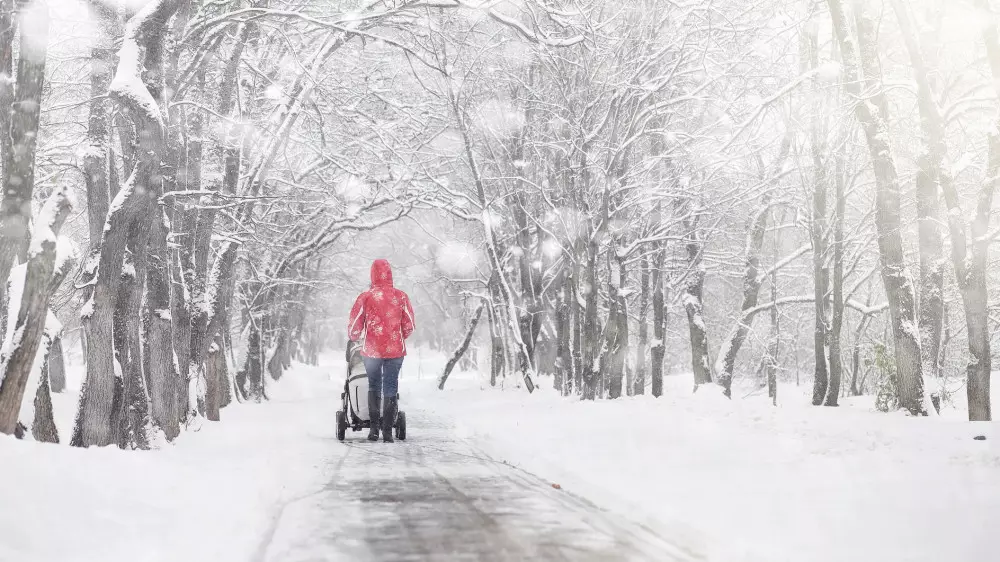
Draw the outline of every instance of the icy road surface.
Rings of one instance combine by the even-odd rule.
[[[343,443],[330,439],[332,476],[322,490],[289,502],[275,515],[270,532],[262,540],[255,560],[279,562],[318,561],[520,561],[525,560],[620,561],[661,561],[695,560],[642,527],[607,512],[528,473],[490,459],[466,439],[456,438],[447,420],[401,405],[408,417],[408,441],[388,444],[366,442],[367,432],[350,432]]]

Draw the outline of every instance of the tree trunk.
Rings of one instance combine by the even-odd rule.
[[[829,271],[827,267],[827,205],[828,173],[826,140],[827,134],[820,95],[815,90],[808,92],[811,123],[810,128],[810,143],[812,158],[812,209],[810,235],[813,253],[814,306],[814,329],[813,333],[814,369],[812,405],[822,405],[829,386],[829,374],[827,358],[828,325],[827,310],[827,295],[829,283]],[[819,66],[819,49],[816,29],[801,34],[802,72],[814,70]]]
[[[585,277],[583,287],[585,305],[583,323],[582,348],[582,399],[594,400],[597,396],[600,371],[596,362],[599,353],[598,298],[597,269],[597,255],[599,251],[597,242],[598,236],[591,233],[587,247]]]
[[[150,412],[153,423],[163,431],[167,440],[171,441],[179,435],[181,420],[186,419],[189,406],[185,400],[187,394],[181,390],[187,387],[187,380],[180,375],[174,353],[172,330],[172,316],[169,280],[169,259],[166,241],[167,227],[164,223],[163,210],[158,205],[152,209],[152,215],[149,219],[150,227],[150,251],[148,269],[145,276],[147,289],[145,304],[146,331],[144,351],[148,367]]]
[[[231,403],[232,396],[229,384],[228,369],[222,337],[218,336],[210,347],[205,362],[205,374],[206,384],[211,385],[218,389],[213,392],[206,392],[206,418],[210,421],[220,421],[221,417],[220,410]]]
[[[27,264],[21,286],[12,289],[12,293],[19,293],[20,306],[15,316],[11,317],[13,324],[7,328],[12,335],[9,348],[0,358],[0,433],[12,434],[15,430],[27,384],[41,341],[47,317],[49,300],[53,291],[52,282],[56,269],[56,237],[71,208],[66,189],[58,189],[49,199],[33,226]]]
[[[862,389],[859,385],[859,376],[861,369],[861,357],[862,339],[865,332],[872,317],[871,315],[864,315],[859,322],[854,337],[854,343],[852,357],[852,369],[851,386],[850,391],[852,396],[858,396],[862,395]]]
[[[167,21],[179,5],[176,0],[156,0],[143,7],[127,24],[118,68],[109,89],[112,98],[127,110],[136,129],[144,133],[130,142],[136,147],[136,162],[125,185],[117,194],[105,223],[92,300],[83,317],[87,344],[87,374],[76,422],[72,444],[80,446],[103,446],[113,442],[112,419],[115,378],[112,326],[115,297],[119,288],[128,235],[136,221],[148,220],[150,205],[161,196],[163,187],[161,164],[164,156],[165,136],[162,113],[156,103],[163,95],[143,79],[144,91],[136,92],[136,86],[145,68],[147,81],[161,66],[156,66]],[[145,60],[140,55],[145,50]]]
[[[731,386],[736,358],[751,327],[752,317],[746,323],[743,319],[745,312],[757,306],[760,287],[765,276],[760,274],[760,257],[767,225],[767,217],[770,212],[770,196],[766,193],[761,199],[757,212],[751,221],[745,246],[745,265],[743,283],[743,298],[740,317],[730,336],[720,352],[716,368],[719,375],[719,384],[723,387],[725,396],[731,397]]]
[[[62,345],[62,339],[61,335],[56,335],[52,343],[46,364],[46,375],[49,381],[50,389],[52,393],[62,393],[66,387],[65,366]]]
[[[22,3],[18,14],[21,20],[16,86],[10,93],[11,84],[5,84],[0,93],[0,112],[8,113],[1,122],[5,127],[0,133],[3,159],[2,176],[3,191],[0,197],[0,292],[6,284],[17,257],[22,264],[26,257],[30,235],[31,208],[35,175],[35,156],[46,61],[49,19],[47,5],[41,0]],[[13,22],[7,21],[6,26],[0,34],[0,64],[6,71],[11,65],[9,47],[12,43],[14,30]],[[5,2],[0,8],[0,21],[9,20],[11,5]],[[4,329],[13,319],[6,318],[6,297],[0,300],[0,310],[4,315]],[[9,81],[11,75],[9,69],[5,75]]]
[[[635,374],[633,382],[632,393],[638,395],[645,394],[647,367],[646,363],[649,352],[648,319],[650,296],[650,282],[649,257],[643,253],[640,259],[640,296],[638,316],[638,344],[636,349]]]
[[[770,309],[770,331],[767,355],[766,369],[768,396],[774,406],[777,406],[777,396],[778,392],[777,377],[778,359],[780,339],[779,312],[779,307],[776,305]],[[777,268],[771,273],[771,298],[773,302],[777,303]]]
[[[210,367],[218,381],[220,388],[220,394],[219,409],[223,408],[229,405],[232,401],[233,397],[232,388],[229,373],[229,362],[227,359],[228,347],[226,343],[226,338],[220,334],[216,336],[214,344],[210,349],[210,354],[206,361],[212,363],[211,367],[206,366],[206,373]],[[211,351],[214,347],[215,353]]]
[[[626,358],[628,350],[628,322],[627,303],[623,294],[626,272],[623,259],[615,255],[615,260],[618,266],[617,281],[612,270],[609,285],[609,315],[607,327],[605,331],[607,355],[608,398],[614,399],[622,397],[624,371],[626,367]],[[615,249],[614,244],[609,251],[609,262]]]
[[[6,155],[12,153],[11,138],[5,133],[10,132],[11,122],[11,104],[13,103],[15,82],[8,78],[14,76],[13,56],[14,45],[17,29],[14,6],[15,0],[0,0],[0,76],[9,77],[0,83],[0,131],[6,134],[0,134],[0,163],[4,168],[1,181],[6,185],[7,171]],[[6,276],[0,280],[0,285],[6,284]]]
[[[51,400],[50,383],[49,378],[43,373],[40,379],[40,383],[36,392],[34,399],[34,418],[32,422],[31,429],[32,436],[37,442],[55,443],[59,443],[59,437],[57,428],[54,421],[53,408]]]
[[[888,300],[893,334],[900,405],[914,415],[927,415],[924,397],[920,343],[916,314],[916,300],[912,279],[905,261],[901,232],[900,201],[900,187],[893,157],[888,128],[888,105],[881,83],[877,46],[875,42],[875,22],[862,4],[858,4],[857,25],[858,29],[857,46],[849,34],[849,25],[840,0],[827,0],[843,58],[846,79],[844,85],[852,97],[859,101],[854,104],[855,115],[864,130],[875,174],[876,200],[876,221],[882,278]],[[871,87],[862,93],[862,83]]]
[[[443,372],[438,381],[438,386],[439,390],[443,390],[447,380],[455,366],[467,350],[469,346],[485,307],[485,303],[480,303],[474,313],[462,342],[447,363]]]
[[[992,421],[990,396],[991,356],[989,327],[987,271],[989,243],[988,230],[993,198],[1000,173],[1000,135],[994,130],[989,136],[989,147],[987,173],[978,191],[976,212],[971,227],[971,242],[966,239],[965,226],[957,192],[951,182],[942,182],[942,188],[948,210],[948,222],[952,240],[952,258],[965,312],[970,356],[966,367],[967,381],[968,415],[970,421]],[[1000,95],[1000,86],[996,82],[1000,77],[1000,41],[993,21],[983,27],[983,37],[995,87]],[[992,14],[988,0],[977,0],[976,5],[982,14]]]
[[[930,73],[920,48],[919,37],[911,22],[908,8],[899,0],[894,0],[893,5],[911,61],[917,86],[917,98],[925,151],[919,156],[916,180],[920,268],[920,294],[919,325],[923,357],[923,373],[936,376],[940,374],[939,354],[943,320],[943,282],[945,265],[942,237],[939,226],[938,183],[951,183],[950,173],[943,165],[947,155],[945,128],[931,85]]]
[[[712,376],[709,355],[707,333],[703,312],[703,290],[705,275],[705,270],[702,260],[702,244],[698,231],[699,215],[693,207],[693,202],[689,200],[685,206],[684,226],[686,231],[684,237],[687,256],[688,274],[685,285],[684,305],[687,315],[695,386],[712,383]]]
[[[490,385],[495,387],[498,379],[503,377],[505,361],[505,355],[501,333],[502,328],[498,324],[497,314],[491,304],[491,309],[489,315],[489,320],[491,347],[491,364]]]
[[[116,10],[104,2],[89,2],[96,31],[91,54],[90,97],[87,139],[88,147],[83,159],[83,170],[87,193],[90,252],[95,252],[99,246],[110,203],[110,152],[111,140],[109,132],[110,115],[106,97],[111,82],[115,56],[113,41],[120,34]],[[90,298],[89,286],[83,302]]]
[[[534,370],[532,356],[516,325],[518,316],[512,293],[503,274],[505,269],[502,265],[499,242],[489,212],[489,203],[487,199],[484,183],[474,151],[468,125],[462,111],[458,105],[457,93],[452,90],[449,94],[452,109],[462,138],[466,161],[473,177],[478,202],[484,213],[482,222],[487,243],[487,252],[491,268],[497,275],[497,286],[502,305],[501,318],[506,314],[507,331],[511,332],[516,342],[516,353],[518,357],[518,365],[522,378],[529,393],[534,391],[534,383],[531,377]]]
[[[845,181],[842,160],[838,155],[834,181],[835,189],[834,246],[832,319],[830,329],[827,335],[829,351],[829,384],[824,397],[823,406],[837,406],[840,394],[843,375],[842,343],[841,336],[843,323],[844,305],[843,283],[844,279],[844,222],[846,207]]]
[[[247,395],[249,399],[259,403],[262,400],[264,395],[263,384],[264,353],[262,335],[258,323],[261,320],[252,318],[250,322],[247,347],[247,356],[245,362],[244,370],[247,383]]]
[[[571,319],[572,315],[573,281],[570,266],[564,266],[561,274],[561,280],[557,283],[558,289],[556,299],[556,312],[555,316],[557,344],[554,383],[561,395],[568,395],[573,385],[572,329]]]
[[[663,366],[665,351],[666,325],[665,302],[664,288],[665,284],[665,277],[663,271],[665,252],[662,248],[658,248],[653,259],[653,269],[651,277],[651,282],[653,290],[652,303],[654,340],[651,347],[651,392],[654,397],[662,396],[663,384]]]
[[[136,221],[130,230],[128,238],[129,252],[126,256],[114,316],[115,326],[122,338],[115,345],[121,373],[121,391],[116,410],[112,414],[113,428],[118,446],[123,449],[148,449],[150,440],[147,429],[150,421],[146,374],[151,371],[143,356],[142,331],[140,310],[143,298],[143,282],[148,270],[150,229],[149,221]],[[152,343],[146,340],[147,347]]]

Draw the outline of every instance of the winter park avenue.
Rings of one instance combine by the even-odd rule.
[[[1000,562],[1000,422],[995,421],[1000,321],[1000,0],[0,0],[0,562]]]

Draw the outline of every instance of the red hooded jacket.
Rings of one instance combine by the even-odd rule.
[[[378,259],[373,262],[371,269],[371,287],[358,297],[351,310],[348,323],[348,333],[351,341],[364,340],[361,354],[366,357],[388,359],[406,356],[405,341],[414,330],[414,319],[412,307],[406,293],[394,287],[391,268],[388,260]]]

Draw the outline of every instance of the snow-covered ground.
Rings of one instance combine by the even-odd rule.
[[[454,374],[443,393],[434,387],[445,357],[420,350],[412,354],[404,368],[401,389],[404,408],[432,412],[455,426],[454,437],[474,443],[495,460],[512,464],[642,524],[679,547],[714,561],[993,561],[1000,547],[993,533],[1000,525],[1000,432],[995,424],[970,424],[957,415],[919,419],[873,412],[869,402],[855,400],[838,409],[809,407],[804,390],[781,386],[783,406],[774,409],[761,396],[727,401],[708,391],[692,395],[690,378],[668,377],[664,398],[641,397],[588,403],[559,397],[544,378],[533,395],[520,388],[491,389],[477,373]],[[344,446],[335,441],[331,412],[337,409],[341,369],[339,353],[329,353],[322,368],[297,365],[269,389],[270,403],[236,404],[223,410],[223,423],[208,424],[155,452],[84,449],[0,439],[0,561],[139,561],[210,560],[220,562],[259,559],[285,505],[323,489]],[[54,397],[62,439],[68,439],[80,369],[70,373],[71,391]],[[419,447],[420,427],[412,426],[408,447]]]
[[[150,452],[128,452],[110,448],[82,450],[68,446],[21,442],[0,435],[0,537],[0,562],[126,562],[190,561],[241,562],[252,560],[283,504],[323,486],[326,482],[327,456],[337,444],[331,422],[340,396],[326,369],[297,365],[288,377],[268,388],[272,400],[265,404],[235,404],[223,410],[223,422],[203,425],[197,432],[186,432],[176,444]],[[53,396],[62,441],[68,440],[81,372],[77,366],[69,375],[70,392]]]
[[[941,417],[920,419],[874,411],[869,400],[847,400],[841,408],[812,408],[805,388],[782,386],[782,407],[771,407],[765,396],[729,401],[710,391],[692,395],[692,377],[668,377],[663,398],[639,397],[593,403],[561,398],[551,390],[551,380],[536,381],[541,388],[529,397],[524,389],[494,390],[476,373],[453,375],[443,392],[431,392],[433,381],[406,381],[403,387],[422,387],[414,396],[425,406],[460,420],[459,433],[474,436],[495,459],[514,464],[652,527],[674,543],[718,561],[992,561],[1000,559],[996,530],[1000,527],[1000,433],[996,424],[963,422],[963,412],[946,412]]]

